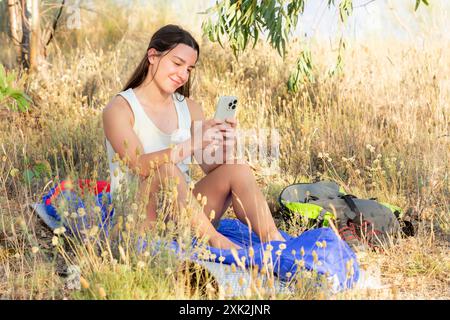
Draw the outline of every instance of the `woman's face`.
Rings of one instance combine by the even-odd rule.
[[[157,84],[159,88],[168,93],[173,93],[187,82],[190,74],[195,67],[195,64],[197,60],[197,51],[191,47],[184,44],[179,44],[167,53],[168,54],[157,55],[158,52],[154,49],[149,49],[150,73],[155,76],[153,80]]]

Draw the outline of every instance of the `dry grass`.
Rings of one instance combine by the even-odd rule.
[[[355,290],[333,297],[355,299],[404,298],[449,299],[450,265],[448,239],[450,228],[450,182],[449,79],[450,69],[448,44],[431,42],[426,46],[407,44],[369,42],[364,44],[354,43],[346,50],[344,74],[331,78],[324,76],[328,63],[334,56],[325,45],[316,44],[312,47],[317,68],[316,83],[306,85],[296,94],[287,94],[285,84],[290,68],[267,45],[260,43],[236,61],[229,52],[202,40],[202,53],[194,83],[193,98],[202,103],[208,115],[212,115],[217,95],[232,93],[240,98],[241,109],[238,117],[242,128],[277,128],[281,135],[281,172],[274,176],[262,176],[258,163],[254,163],[256,175],[272,206],[281,187],[292,182],[331,178],[341,183],[349,191],[362,197],[374,197],[410,210],[417,223],[418,235],[404,240],[384,253],[372,253],[361,259],[362,266],[378,266],[382,283],[390,286],[381,290]],[[158,257],[142,256],[130,250],[128,261],[121,261],[112,249],[96,252],[79,243],[71,244],[67,238],[64,245],[52,246],[52,236],[26,205],[38,200],[56,182],[68,177],[102,179],[109,178],[100,113],[103,106],[119,91],[146,47],[149,36],[156,26],[170,21],[169,14],[160,21],[143,22],[142,16],[130,25],[124,13],[117,12],[114,18],[94,19],[96,34],[84,29],[60,35],[57,45],[50,47],[49,65],[38,74],[30,75],[25,88],[35,103],[27,114],[11,113],[1,106],[0,147],[0,298],[32,299],[91,298],[148,299],[201,298],[200,294],[186,292],[183,280],[172,276],[179,266],[167,252]],[[84,290],[73,292],[64,288],[62,278],[57,275],[65,263],[79,264],[86,282]],[[26,184],[22,172],[43,162],[49,169],[49,173]],[[318,293],[309,293],[300,290],[292,298],[324,298]],[[279,225],[293,233],[299,233],[301,225]],[[124,201],[117,210],[125,216],[131,202]],[[292,43],[292,53],[299,44]],[[32,247],[40,248],[33,254]]]

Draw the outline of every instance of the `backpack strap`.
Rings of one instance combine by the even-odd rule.
[[[363,215],[356,205],[354,201],[353,202],[353,198],[357,198],[355,196],[348,194],[340,196],[350,208],[351,212],[346,211],[346,216],[353,222],[357,224],[360,224],[362,219],[363,219]],[[361,219],[356,219],[359,218]]]
[[[323,225],[324,220],[325,216],[325,215],[328,211],[322,208],[322,210],[320,212],[318,217],[316,218],[317,224],[318,227],[322,227]]]

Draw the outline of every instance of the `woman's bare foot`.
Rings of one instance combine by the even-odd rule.
[[[210,238],[209,241],[210,246],[221,249],[231,249],[233,248],[239,250],[237,249],[241,249],[241,247],[234,243],[230,240],[221,234],[219,233],[218,232],[215,236]]]
[[[276,241],[281,241],[285,242],[286,241],[285,239],[278,230],[275,230],[275,231],[268,234],[266,238],[267,239],[263,239],[263,242]]]

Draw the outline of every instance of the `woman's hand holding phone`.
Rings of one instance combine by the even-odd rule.
[[[232,117],[233,118],[229,118],[225,119],[225,128],[222,132],[223,136],[223,141],[222,145],[224,162],[226,163],[227,161],[235,158],[235,148],[237,140],[237,123],[238,125],[236,118]]]
[[[198,121],[194,121],[194,122],[191,128],[191,137],[192,135],[191,143],[192,149],[194,152],[199,150],[203,150],[212,144],[218,147],[223,141],[223,136],[222,132],[225,128],[223,120],[215,119],[208,119],[210,120]]]
[[[216,119],[212,119],[201,121],[194,121],[191,130],[191,149],[193,153],[200,151],[204,152],[206,150],[209,155],[221,153],[223,155],[216,159],[222,159],[218,164],[228,163],[231,159],[235,159],[236,132],[237,124],[236,118],[232,117],[224,120]]]
[[[229,142],[230,140],[234,142],[236,141],[236,136],[237,122],[236,118],[232,117],[234,118],[229,118],[225,119],[225,128],[221,130],[223,135],[224,140],[225,142]]]

